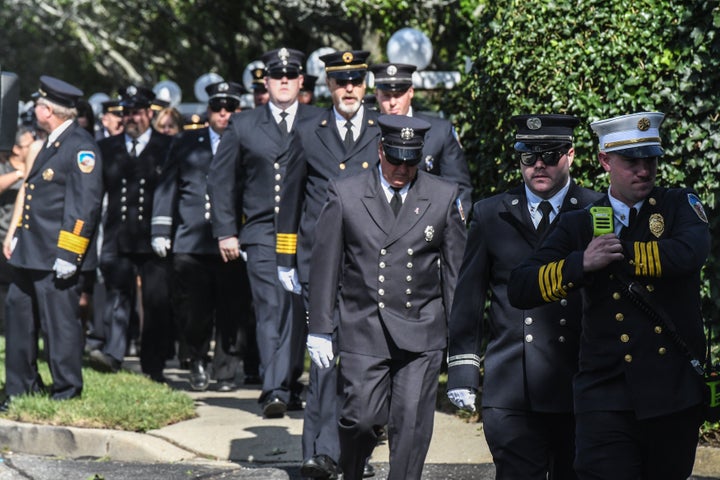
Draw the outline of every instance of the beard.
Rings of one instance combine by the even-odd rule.
[[[359,109],[362,103],[358,100],[352,104],[347,104],[341,101],[336,105],[336,109],[341,113],[349,116],[353,116]]]

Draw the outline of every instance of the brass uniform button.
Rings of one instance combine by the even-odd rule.
[[[619,321],[623,321],[624,319],[624,315],[621,313],[617,313],[615,317],[616,320]]]
[[[624,357],[624,361],[628,363],[631,363],[633,359],[632,355],[628,354],[627,353]]]
[[[630,338],[629,335],[625,334],[622,334],[620,337],[621,342],[625,343],[629,342]]]

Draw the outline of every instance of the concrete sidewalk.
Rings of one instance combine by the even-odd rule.
[[[302,412],[291,412],[282,419],[264,419],[257,401],[260,389],[243,387],[233,393],[221,393],[213,390],[213,385],[205,392],[190,392],[186,382],[186,372],[170,367],[165,372],[173,387],[187,392],[196,402],[198,417],[143,434],[106,430],[43,426],[0,420],[0,448],[30,454],[61,456],[67,458],[103,458],[131,462],[147,462],[230,463],[272,469],[288,465],[299,465],[302,460],[301,448]],[[434,433],[426,464],[490,464],[492,460],[483,435],[482,424],[466,422],[452,415],[436,412]],[[698,452],[694,475],[720,478],[720,449],[701,447]],[[389,460],[387,444],[378,446],[372,458],[372,462],[385,463]],[[134,370],[138,367],[130,360],[123,367]]]

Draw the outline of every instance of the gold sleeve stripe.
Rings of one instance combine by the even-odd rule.
[[[538,281],[542,298],[546,302],[551,302],[559,300],[567,296],[567,292],[563,287],[562,269],[564,265],[564,259],[558,262],[554,262],[541,266],[538,275]]]
[[[76,235],[80,235],[81,232],[84,225],[84,221],[77,219],[72,233]]]
[[[656,277],[660,277],[662,274],[662,267],[659,254],[659,250],[657,241],[652,241],[648,242],[634,242],[634,249],[635,275],[639,276]]]
[[[58,240],[58,247],[65,250],[81,255],[84,255],[88,247],[89,239],[61,229]]]
[[[286,234],[278,233],[277,236],[276,253],[283,254],[288,254],[293,255],[297,253],[297,234]]]

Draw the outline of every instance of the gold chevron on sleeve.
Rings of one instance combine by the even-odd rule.
[[[545,302],[553,302],[561,299],[567,297],[567,292],[563,286],[562,270],[565,260],[549,263],[540,267],[538,275],[538,281],[542,297]]]
[[[89,239],[61,229],[58,240],[58,247],[76,254],[84,255],[89,245]]]
[[[634,251],[635,275],[639,276],[656,277],[662,277],[662,267],[659,254],[658,241],[650,241],[648,242],[634,242]]]
[[[277,233],[276,253],[281,254],[286,254],[293,255],[297,253],[297,234],[293,234]]]

